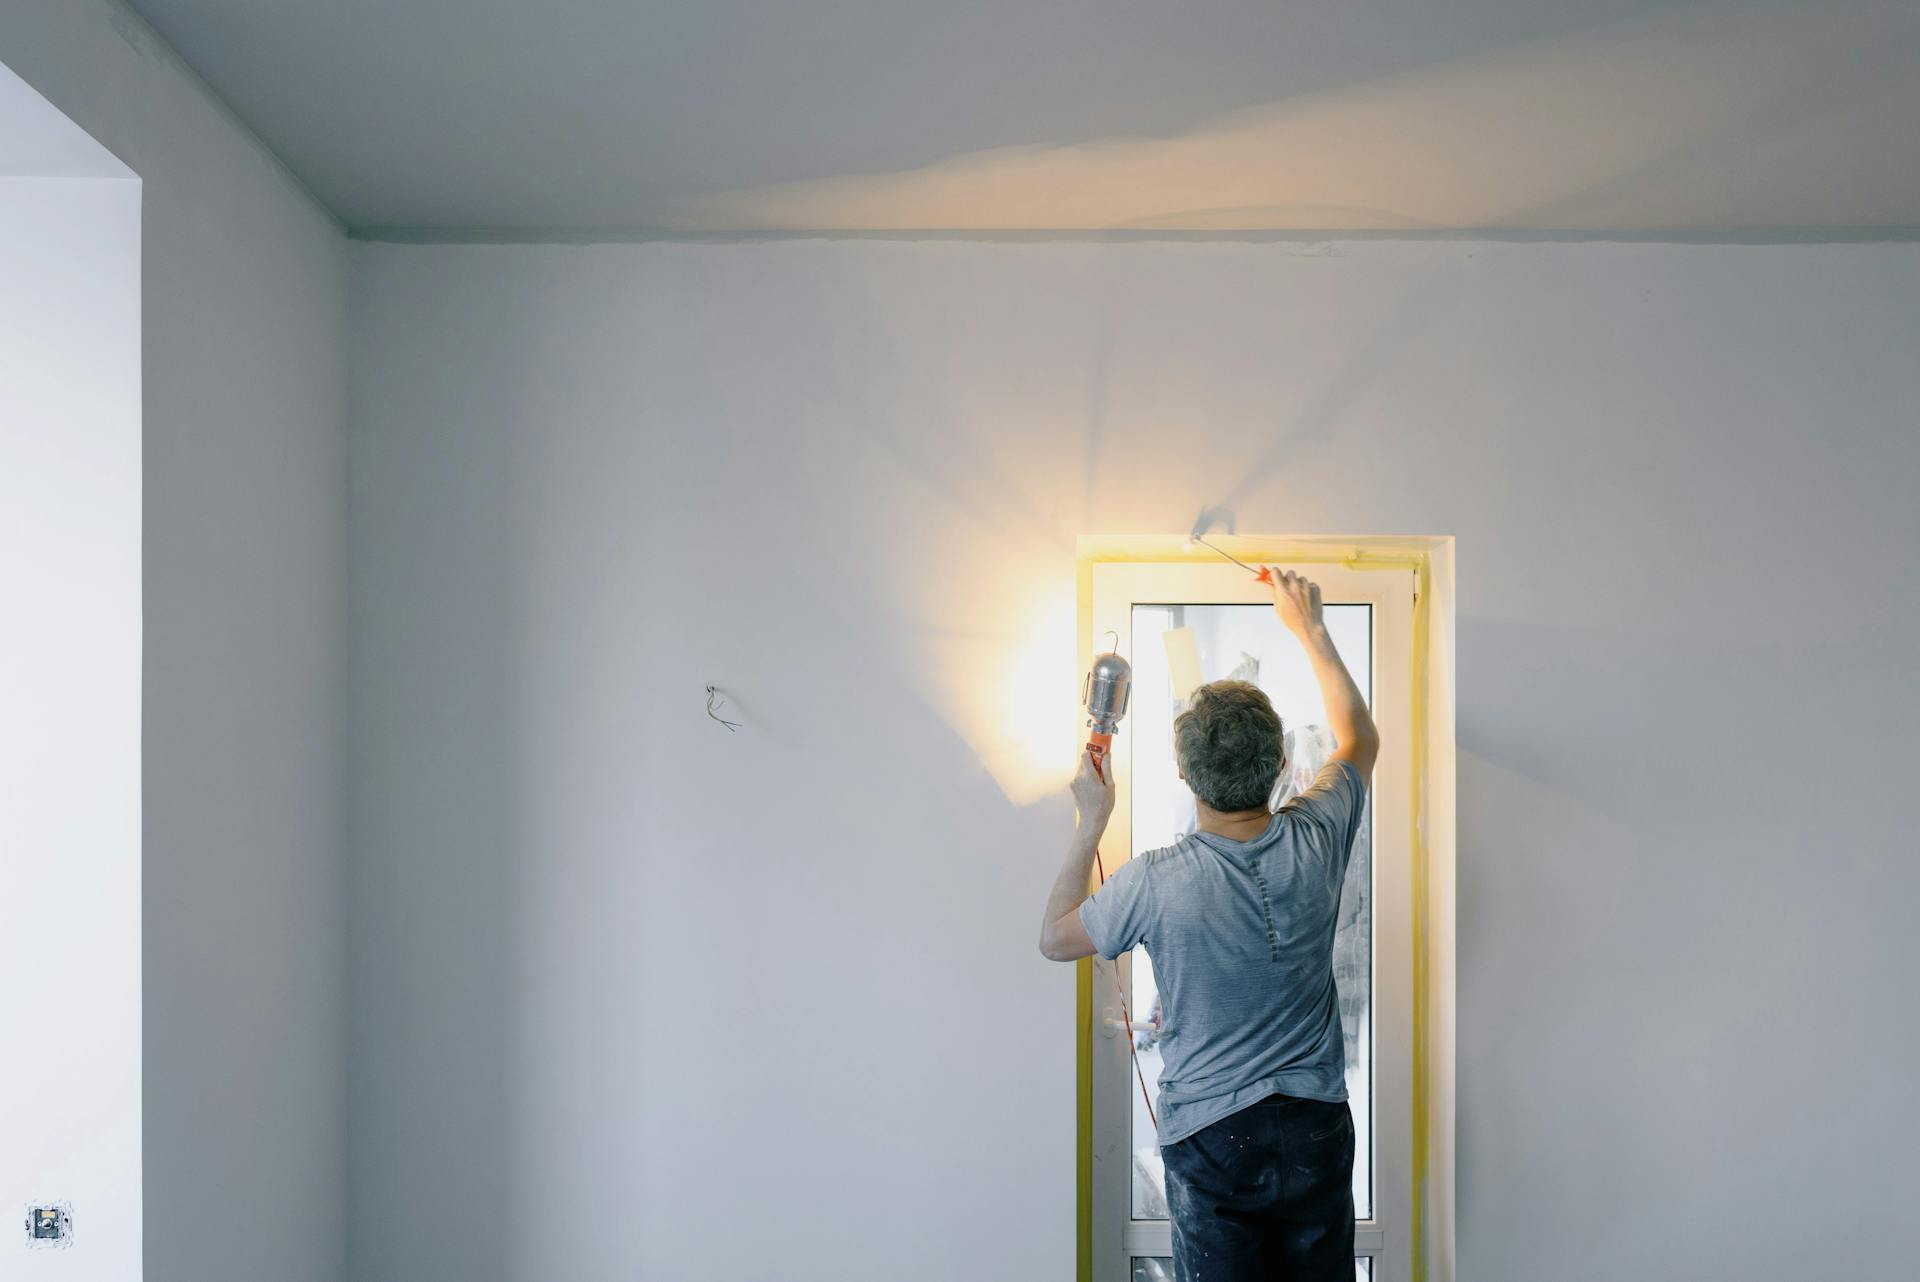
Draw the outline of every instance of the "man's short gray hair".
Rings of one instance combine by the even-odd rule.
[[[1284,759],[1284,724],[1265,693],[1252,683],[1224,679],[1198,688],[1174,723],[1175,750],[1183,776],[1197,798],[1218,812],[1246,811],[1268,804]]]

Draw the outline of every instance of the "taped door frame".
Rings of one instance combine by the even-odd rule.
[[[1404,673],[1412,728],[1409,766],[1406,955],[1411,971],[1411,1056],[1404,1109],[1394,1109],[1409,1125],[1406,1277],[1413,1282],[1451,1282],[1454,1271],[1454,1122],[1453,540],[1399,537],[1219,537],[1211,540],[1244,562],[1410,575],[1412,584],[1410,671]],[[1096,1010],[1093,959],[1078,962],[1076,981],[1077,1145],[1077,1278],[1094,1282],[1094,1070]],[[1102,536],[1080,540],[1078,571],[1078,642],[1082,663],[1095,644],[1095,567],[1116,563],[1207,566],[1223,564],[1217,554],[1180,536]],[[1122,1248],[1109,1242],[1107,1255]]]

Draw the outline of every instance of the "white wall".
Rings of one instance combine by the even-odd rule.
[[[1920,702],[1908,560],[1919,541],[1920,245],[1676,246],[1425,243],[1044,245],[787,242],[579,247],[363,247],[357,253],[352,612],[352,1257],[355,1282],[558,1278],[1065,1278],[1073,1255],[1073,973],[1037,957],[1034,922],[1069,826],[1059,708],[1075,694],[1073,543],[1080,532],[1184,532],[1205,504],[1230,506],[1244,532],[1459,535],[1459,1275],[1467,1280],[1893,1276],[1920,1250],[1908,1203],[1916,892],[1905,761]],[[702,715],[703,682],[725,687],[746,724],[732,735]]]
[[[0,1147],[0,1277],[116,1282],[139,1277],[141,1254],[141,572],[140,185],[132,174],[0,65],[0,589],[0,876],[8,920],[0,930],[0,969],[11,989],[0,1022],[0,1098],[11,1102]],[[25,1207],[37,1200],[71,1205],[75,1247],[29,1255],[21,1233]]]
[[[145,691],[144,921],[146,1282],[337,1282],[343,1275],[344,1144],[343,961],[345,240],[338,227],[130,9],[109,0],[13,0],[0,8],[0,58],[142,177],[144,187]],[[221,1216],[218,1246],[206,1234],[209,1207]]]

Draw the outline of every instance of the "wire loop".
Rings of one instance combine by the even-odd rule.
[[[717,707],[724,705],[724,697],[716,686],[709,684],[704,687],[707,695],[706,706],[707,715],[713,720],[724,726],[731,732],[737,732],[740,724],[718,715]]]

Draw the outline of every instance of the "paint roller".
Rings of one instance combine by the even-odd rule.
[[[1268,567],[1255,567],[1241,561],[1220,547],[1212,543],[1196,531],[1189,536],[1190,542],[1206,547],[1243,569],[1254,575],[1257,581],[1268,586],[1274,586],[1274,581]]]

